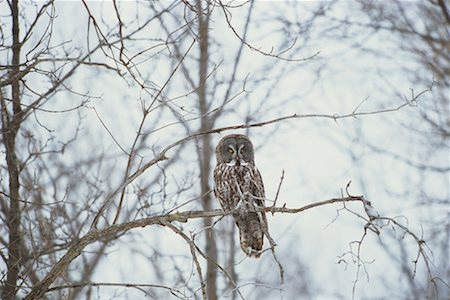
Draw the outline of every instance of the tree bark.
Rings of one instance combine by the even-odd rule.
[[[208,27],[209,19],[208,6],[204,15],[202,6],[202,0],[197,0],[197,12],[198,18],[200,51],[199,66],[199,78],[198,91],[199,107],[201,118],[201,132],[211,130],[212,126],[210,118],[207,114],[208,110],[206,83],[208,68]],[[200,148],[198,152],[199,156],[202,203],[203,209],[209,211],[212,207],[212,202],[210,182],[211,170],[211,161],[213,153],[213,148],[211,144],[210,135],[203,135],[199,144]],[[216,283],[217,277],[216,260],[217,262],[217,250],[213,227],[211,227],[213,218],[204,218],[204,226],[206,229],[206,247],[205,251],[208,257],[206,275],[207,299],[212,300],[217,299]]]
[[[13,42],[12,47],[12,66],[10,74],[11,80],[11,92],[13,108],[13,115],[8,114],[7,105],[2,95],[1,103],[2,107],[2,133],[6,151],[6,157],[9,180],[9,208],[7,212],[7,224],[9,233],[8,240],[8,246],[7,273],[5,285],[3,289],[3,299],[7,300],[11,299],[15,299],[17,291],[17,280],[19,275],[20,265],[20,255],[21,251],[20,246],[20,220],[21,216],[19,190],[20,185],[19,180],[19,166],[16,154],[16,138],[21,122],[20,91],[20,84],[18,76],[20,69],[20,58],[21,44],[19,40],[19,15],[18,0],[11,1],[12,31]]]

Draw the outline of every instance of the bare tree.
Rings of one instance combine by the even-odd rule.
[[[272,295],[283,293],[285,282],[295,282],[297,287],[288,293],[309,295],[306,270],[299,257],[282,259],[275,239],[270,238],[261,263],[256,262],[260,274],[245,272],[246,258],[240,258],[226,215],[215,206],[212,194],[211,173],[214,154],[213,140],[217,134],[233,130],[242,130],[255,135],[254,130],[297,120],[320,119],[333,121],[388,114],[412,106],[429,91],[418,92],[386,108],[362,111],[357,107],[345,113],[295,113],[280,115],[281,108],[295,101],[269,101],[275,90],[299,65],[309,63],[319,53],[304,47],[310,38],[309,31],[329,6],[320,4],[304,22],[293,24],[302,28],[300,46],[289,31],[270,31],[281,38],[267,46],[259,44],[257,33],[264,20],[254,21],[256,2],[238,4],[212,1],[139,2],[132,4],[116,1],[105,3],[59,3],[53,2],[26,3],[10,0],[0,4],[9,15],[1,20],[1,62],[0,101],[2,111],[1,218],[5,226],[1,228],[1,291],[4,299],[91,298],[97,289],[117,288],[134,290],[155,298],[166,297],[216,299],[230,295],[234,299],[251,298],[261,285]],[[278,197],[283,181],[282,175],[274,197],[268,195],[266,212],[273,215],[306,213],[313,209],[337,204],[340,211],[354,217],[363,234],[349,253],[361,272],[365,266],[360,247],[368,235],[378,235],[389,225],[401,231],[414,242],[416,263],[423,263],[434,284],[429,254],[422,237],[394,218],[380,215],[365,197],[352,195],[348,187],[337,197],[289,209]],[[129,267],[135,258],[139,265],[147,264],[137,280],[130,271],[120,279],[121,268]],[[256,57],[262,60],[250,75],[244,60],[249,57]],[[59,27],[73,16],[75,10],[85,22]],[[101,265],[116,253],[121,253],[112,268]],[[247,86],[258,90],[258,97],[253,97]],[[234,45],[232,53],[225,55],[228,43]],[[243,16],[243,23],[236,22],[238,16]],[[274,268],[270,276],[261,276]]]
[[[390,161],[398,170],[405,168],[398,176],[410,179],[404,185],[410,187],[401,191],[392,185],[378,172],[379,186],[385,190],[387,197],[403,203],[405,207],[415,207],[416,219],[423,224],[422,235],[427,237],[427,245],[432,250],[436,279],[435,284],[416,279],[422,277],[431,279],[427,269],[417,268],[416,261],[405,259],[412,251],[405,240],[401,239],[395,231],[390,232],[390,242],[386,239],[379,239],[380,245],[400,271],[404,284],[399,296],[405,299],[438,299],[448,294],[449,270],[448,254],[450,242],[448,216],[444,208],[450,205],[450,192],[448,188],[448,178],[450,171],[448,155],[450,124],[448,117],[450,113],[450,63],[448,52],[450,41],[449,20],[449,8],[445,1],[425,1],[410,3],[395,0],[388,4],[369,1],[361,1],[357,3],[348,3],[348,8],[355,12],[351,15],[329,16],[330,27],[327,36],[342,39],[348,43],[348,48],[357,49],[364,54],[384,62],[375,67],[376,73],[386,84],[386,89],[379,92],[389,98],[393,96],[406,98],[417,93],[411,86],[431,86],[432,90],[421,102],[411,103],[417,107],[417,111],[408,118],[395,120],[402,125],[396,131],[398,138],[392,146],[381,145],[379,140],[370,137],[362,126],[347,134],[348,140],[362,147],[349,147],[345,143],[335,142],[348,151],[354,163],[369,166],[369,159]],[[364,187],[364,195],[379,194],[379,190],[373,190],[373,181],[368,182],[366,172],[361,171],[359,179]],[[402,89],[392,83],[397,76],[401,76],[404,82],[410,84],[410,92],[406,95]],[[383,281],[389,290],[400,287],[398,282]],[[374,41],[382,41],[384,47],[379,47]]]
[[[450,163],[448,159],[448,145],[450,129],[450,122],[447,117],[450,113],[450,71],[450,60],[447,54],[450,41],[450,27],[449,8],[444,1],[427,1],[418,3],[410,7],[399,1],[387,6],[362,4],[362,10],[366,12],[369,19],[368,27],[376,32],[393,34],[397,40],[397,44],[400,50],[411,58],[414,63],[405,69],[405,73],[411,74],[410,81],[418,85],[424,85],[431,80],[435,80],[432,97],[419,104],[420,112],[417,117],[404,122],[404,128],[409,131],[416,141],[420,159],[382,149],[370,143],[368,147],[375,152],[398,160],[419,174],[421,178],[418,191],[405,194],[409,201],[414,201],[418,207],[426,207],[422,212],[421,221],[431,223],[426,231],[429,237],[427,242],[429,247],[434,248],[434,257],[437,268],[436,273],[445,283],[450,281],[448,254],[450,250],[450,243],[448,214],[440,214],[441,208],[450,206],[450,191],[444,189],[440,194],[428,185],[427,178],[442,178],[444,188],[450,172]],[[424,297],[439,298],[448,293],[448,286],[439,282],[438,289],[431,285],[424,286],[412,279],[416,276],[416,267],[412,271],[409,266],[409,262],[401,259],[397,256],[391,256],[405,272],[405,276],[411,278],[408,282],[407,298],[420,299]],[[398,240],[400,252],[405,253],[404,241]],[[389,252],[389,247],[384,248]]]

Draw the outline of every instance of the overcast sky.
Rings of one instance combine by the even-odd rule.
[[[252,123],[295,114],[316,114],[341,115],[355,112],[375,112],[400,106],[413,90],[418,93],[428,88],[426,84],[416,82],[406,69],[416,69],[416,62],[399,50],[396,36],[381,33],[373,36],[360,28],[342,39],[332,30],[333,20],[350,18],[354,21],[365,22],[355,2],[340,2],[315,21],[307,37],[295,33],[278,19],[306,22],[319,3],[306,1],[294,3],[259,1],[255,4],[247,40],[252,46],[265,52],[282,50],[294,45],[284,56],[293,59],[315,56],[303,62],[286,62],[244,47],[233,93],[238,96],[225,107],[230,109],[217,123],[215,127],[245,124],[249,115]],[[351,180],[349,192],[354,195],[364,195],[382,215],[390,217],[404,215],[402,222],[426,238],[432,224],[426,222],[430,217],[443,218],[448,212],[441,207],[418,207],[420,186],[444,199],[449,197],[448,173],[423,178],[421,173],[392,156],[375,152],[374,147],[405,157],[414,162],[424,162],[439,166],[449,166],[448,153],[441,151],[427,157],[423,137],[412,134],[408,125],[420,115],[420,108],[407,106],[398,111],[335,120],[321,117],[298,118],[247,130],[226,132],[212,135],[214,145],[227,133],[248,133],[256,149],[255,161],[263,177],[268,200],[274,200],[283,170],[285,174],[277,204],[294,208],[340,196]],[[406,286],[404,274],[381,246],[379,239],[386,243],[395,255],[400,255],[398,243],[392,238],[390,230],[378,236],[370,231],[360,251],[368,269],[359,269],[350,255],[341,256],[350,250],[351,242],[360,239],[364,232],[365,221],[335,205],[317,208],[293,215],[284,214],[268,215],[269,230],[277,245],[276,249],[286,272],[287,281],[284,286],[277,285],[278,269],[269,251],[260,260],[246,259],[241,252],[237,257],[244,260],[236,268],[243,281],[242,293],[249,299],[265,299],[291,299],[296,290],[298,265],[306,267],[304,275],[313,288],[315,299],[349,299],[357,276],[355,299],[397,298]],[[38,113],[37,120],[57,133],[61,138],[70,136],[80,114],[83,118],[79,143],[64,155],[72,162],[102,151],[111,155],[114,167],[102,170],[99,174],[110,174],[112,185],[120,182],[126,163],[126,158],[118,144],[125,149],[130,149],[141,118],[141,102],[148,104],[153,99],[127,76],[125,81],[110,71],[93,72],[87,67],[80,70],[70,81],[70,89],[91,97],[86,108],[64,115]],[[157,275],[144,256],[156,250],[177,255],[174,259],[180,269],[193,272],[189,249],[185,242],[168,229],[147,227],[125,236],[112,245],[93,277],[93,281],[155,283]],[[88,16],[81,1],[57,1],[53,45],[68,41],[63,48],[70,53],[82,52],[94,45],[97,38],[92,27],[86,39]],[[210,26],[211,42],[210,83],[228,80],[240,42],[227,23],[220,8],[215,7]],[[152,213],[167,210],[199,195],[194,141],[189,141],[174,164],[160,163],[166,173],[168,194],[176,192],[180,182],[191,176],[194,184],[179,197],[159,206]],[[144,162],[151,160],[154,152],[187,135],[182,124],[169,125],[179,120],[166,108],[153,114],[144,128],[148,132],[163,127],[149,136],[140,152]],[[175,66],[174,53],[158,46],[138,58],[140,76],[156,89],[161,88]],[[181,70],[174,76],[164,94],[185,120],[198,117],[196,94],[191,92]],[[124,23],[132,22],[124,31],[130,31],[154,14],[144,2],[120,1],[119,5]],[[125,50],[132,55],[167,36],[161,25],[156,22]],[[112,3],[88,1],[88,6],[106,32],[117,25]],[[93,293],[103,300],[116,295],[118,299],[143,299],[141,291],[101,288]],[[64,109],[75,106],[83,97],[68,93],[61,93],[43,107],[49,109]],[[232,9],[231,23],[237,32],[242,33],[249,4]],[[225,88],[218,83],[210,109],[217,107],[224,96]],[[140,185],[150,182],[161,169],[148,170],[139,181]],[[408,240],[406,244],[409,262],[415,259],[417,244]],[[203,231],[199,222],[182,224],[186,233]],[[197,44],[187,63],[193,75],[197,66],[192,58],[198,55]],[[180,18],[189,14],[180,3],[172,12]],[[427,286],[422,261],[416,280]],[[167,17],[165,21],[171,32],[177,28],[175,18]],[[201,205],[194,201],[179,210],[201,209]],[[363,214],[360,203],[348,205],[350,209]],[[198,129],[198,119],[187,123],[193,132]],[[163,262],[162,271],[170,273],[172,262]],[[154,4],[159,9],[172,5],[167,0]],[[93,57],[114,64],[102,52]],[[433,93],[427,93],[419,101],[433,101]],[[179,45],[186,50],[192,39],[187,38]],[[260,287],[252,283],[255,276],[262,280]],[[419,132],[425,125],[416,122],[416,128]],[[440,261],[442,253],[436,252],[436,261]],[[148,191],[157,191],[161,186],[153,186]],[[168,152],[169,160],[178,150]],[[288,38],[282,36],[283,30],[288,31]],[[218,247],[226,248],[219,239]],[[245,92],[240,94],[245,81]],[[105,130],[107,126],[114,138]],[[385,288],[398,286],[398,290]]]

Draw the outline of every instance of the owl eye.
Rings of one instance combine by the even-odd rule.
[[[234,151],[231,147],[229,149],[228,147],[228,152],[231,153],[235,152]]]

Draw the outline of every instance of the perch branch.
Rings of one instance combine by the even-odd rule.
[[[141,219],[125,223],[113,225],[101,230],[93,228],[81,238],[73,242],[67,251],[40,282],[35,285],[30,292],[23,300],[40,299],[49,291],[50,286],[61,274],[75,258],[77,258],[88,245],[100,240],[107,239],[135,228],[157,225],[167,226],[168,223],[175,222],[186,222],[190,219],[195,219],[209,217],[223,216],[224,212],[218,209],[207,211],[195,211],[177,212],[169,214],[155,216]],[[355,201],[367,201],[361,196],[349,196],[351,197],[335,198],[310,204],[299,208],[274,207],[269,207],[261,208],[267,211],[278,213],[298,213],[313,208],[335,203],[339,203]]]

